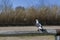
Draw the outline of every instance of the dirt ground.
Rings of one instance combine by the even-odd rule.
[[[7,30],[10,31],[8,30],[13,31],[37,31],[38,28],[35,26],[7,26],[9,27],[5,26],[7,27],[0,27],[0,30]],[[44,29],[60,29],[60,26],[43,26]]]
[[[15,37],[17,36],[13,37],[0,37],[0,40],[55,40],[55,37],[51,35],[46,35],[48,36],[44,35],[46,36],[24,36],[20,37],[22,36],[19,36]]]
[[[23,37],[19,36],[13,36],[9,37],[11,36],[7,37],[1,37],[0,35],[0,40],[55,40],[55,37],[52,35],[48,35],[50,36],[46,35],[44,36],[21,36]],[[0,30],[6,31],[6,30],[10,31],[8,30],[13,31],[37,31],[38,28],[35,26],[7,26],[9,27],[5,26],[7,27],[0,27]],[[44,29],[60,29],[60,26],[43,26]]]

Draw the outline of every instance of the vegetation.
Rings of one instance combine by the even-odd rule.
[[[3,2],[2,6],[3,5],[1,9],[1,7],[0,5],[1,10],[0,8],[0,24],[3,25],[7,25],[5,24],[10,25],[34,25],[35,24],[35,20],[37,17],[41,24],[42,23],[44,25],[60,25],[60,7],[56,6],[58,5],[51,6],[53,7],[45,6],[41,7],[37,9],[33,7],[28,8],[26,9],[23,7],[19,6],[15,8],[15,11],[12,7],[12,3],[11,5],[10,1],[6,0],[8,1],[2,0],[2,4]],[[6,4],[9,3],[8,5]]]

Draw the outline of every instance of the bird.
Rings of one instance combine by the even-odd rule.
[[[42,28],[41,22],[40,24],[37,18],[36,21],[36,25],[38,29],[39,32],[40,30],[43,31],[43,26]]]

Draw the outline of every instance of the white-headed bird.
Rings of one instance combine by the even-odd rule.
[[[36,25],[38,29],[39,32],[40,30],[43,31],[42,25],[39,23],[38,19],[36,19]]]

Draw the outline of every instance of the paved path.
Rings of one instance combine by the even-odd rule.
[[[10,26],[8,27],[0,27],[0,30],[8,30],[12,31],[10,30],[17,31],[37,31],[37,27],[35,26],[13,26],[15,27]],[[60,29],[60,26],[43,26],[44,29]]]

